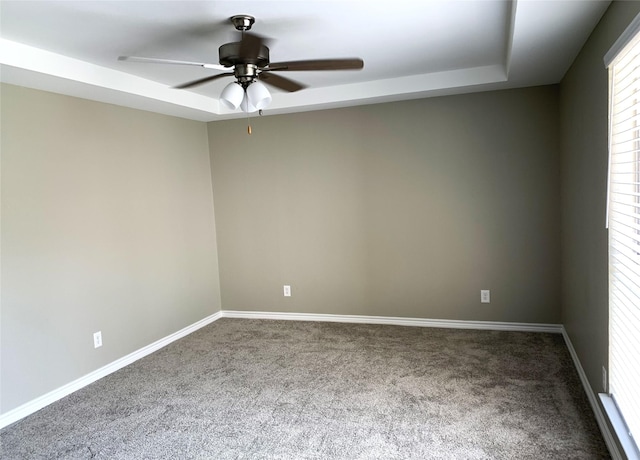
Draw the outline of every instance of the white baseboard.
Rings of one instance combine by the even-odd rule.
[[[596,420],[613,460],[624,460],[624,456],[620,452],[613,436],[606,421],[606,418],[599,404],[596,396],[593,391],[576,352],[568,335],[563,325],[562,327],[562,334],[575,366],[595,416]]]
[[[427,327],[532,332],[563,333],[564,329],[562,325],[554,324],[522,323],[477,321],[445,320],[414,318],[355,315],[319,314],[275,312],[243,311],[223,310],[205,318],[170,335],[119,359],[61,387],[5,413],[0,416],[0,429],[9,425],[82,388],[187,335],[223,317],[234,318],[332,322]]]
[[[65,385],[1,415],[0,416],[0,429],[5,427],[82,388],[130,364],[187,335],[213,322],[222,317],[222,313],[218,312],[199,321],[117,360]]]
[[[262,319],[330,322],[391,325],[464,329],[470,329],[508,331],[533,332],[562,333],[563,329],[562,325],[556,324],[523,323],[479,321],[449,320],[377,316],[353,315],[323,314],[275,312],[245,311],[222,310],[222,316],[230,318]]]

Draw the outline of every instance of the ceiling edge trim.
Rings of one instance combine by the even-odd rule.
[[[219,104],[218,100],[186,91],[176,91],[163,84],[115,70],[93,64],[5,39],[0,39],[0,64],[45,74],[52,76],[113,90],[145,97],[210,113],[219,113]]]

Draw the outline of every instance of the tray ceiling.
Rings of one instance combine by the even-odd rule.
[[[221,44],[240,39],[227,18],[236,14],[252,14],[257,20],[251,31],[270,38],[271,61],[344,57],[363,57],[365,64],[363,71],[290,72],[285,75],[310,87],[292,94],[273,89],[273,101],[264,114],[302,111],[496,89],[552,84],[560,81],[610,2],[565,0],[466,1],[282,1],[1,1],[0,5],[0,76],[4,82],[203,121],[208,121],[247,116],[224,108],[217,100],[222,89],[232,79],[221,79],[190,90],[171,89],[175,85],[209,75],[217,71],[203,68],[117,61],[119,55],[134,55],[168,59],[218,63],[217,49]]]

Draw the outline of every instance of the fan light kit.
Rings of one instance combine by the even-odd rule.
[[[359,70],[364,66],[363,60],[359,58],[308,60],[270,63],[269,49],[266,45],[267,39],[255,34],[248,33],[255,21],[255,17],[248,15],[235,15],[229,19],[237,31],[242,33],[241,41],[223,44],[219,49],[219,65],[215,64],[131,56],[120,56],[118,60],[149,63],[199,66],[208,69],[219,70],[223,72],[179,85],[173,88],[184,89],[193,87],[232,75],[236,80],[227,85],[220,94],[220,102],[229,109],[234,110],[240,108],[243,112],[250,113],[266,108],[272,102],[272,97],[264,83],[288,92],[296,92],[306,87],[293,80],[281,76],[273,72],[292,71]]]

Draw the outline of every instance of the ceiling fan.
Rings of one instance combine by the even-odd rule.
[[[119,56],[119,60],[136,62],[198,66],[223,72],[178,85],[173,88],[186,89],[229,76],[235,77],[235,81],[226,86],[220,96],[221,102],[230,109],[240,108],[245,112],[252,112],[265,108],[271,101],[271,96],[262,82],[288,92],[294,92],[307,87],[295,81],[277,74],[274,72],[293,71],[360,70],[365,65],[361,58],[346,58],[270,62],[269,49],[266,45],[267,40],[259,35],[248,33],[255,21],[253,15],[234,15],[229,19],[237,31],[242,33],[241,41],[223,44],[219,49],[219,64],[215,64],[131,56]]]

